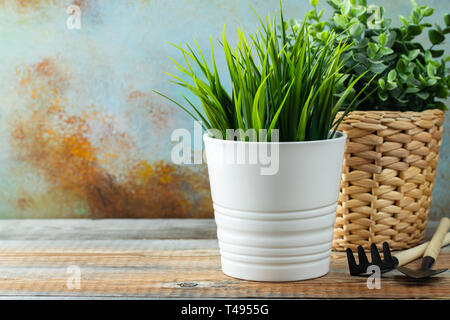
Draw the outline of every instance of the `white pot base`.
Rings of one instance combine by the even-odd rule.
[[[221,260],[223,273],[231,277],[240,279],[253,281],[276,282],[298,281],[317,278],[326,275],[329,271],[330,263],[330,259],[328,258],[322,260],[309,263],[303,263],[280,266],[260,266],[253,264],[245,264],[227,259],[222,257]]]

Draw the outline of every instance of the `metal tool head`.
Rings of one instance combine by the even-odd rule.
[[[444,272],[448,270],[449,269],[437,269],[435,270],[431,269],[431,268],[435,261],[436,260],[431,257],[427,256],[423,258],[421,266],[419,269],[415,270],[409,268],[403,267],[399,267],[398,270],[407,276],[411,278],[417,279],[421,279],[428,278],[433,276]]]
[[[359,264],[356,261],[352,251],[349,247],[346,251],[350,274],[354,276],[363,275],[369,275],[373,273],[368,272],[368,267],[374,265],[379,267],[382,273],[389,271],[395,268],[398,263],[397,259],[391,255],[391,251],[387,242],[383,242],[383,260],[378,251],[376,244],[371,244],[370,251],[371,249],[371,257],[372,261],[370,263],[367,257],[363,247],[358,245],[358,249],[357,247]]]
[[[444,272],[448,270],[448,269],[427,270],[420,270],[422,269],[415,270],[404,267],[399,267],[398,270],[404,274],[411,278],[417,279],[421,279],[428,278],[433,276]]]

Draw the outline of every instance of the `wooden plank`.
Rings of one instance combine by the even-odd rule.
[[[151,239],[216,239],[216,226],[213,219],[101,219],[97,220],[85,219],[12,219],[10,220],[0,220],[0,240],[128,240]],[[437,221],[429,221],[426,232],[426,238],[429,239],[437,226]]]
[[[238,280],[224,275],[221,270],[214,220],[161,220],[0,220],[0,298],[62,298],[67,299],[88,297],[93,298],[142,298],[146,299],[169,298],[385,298],[427,298],[450,299],[450,276],[448,272],[428,281],[418,283],[404,278],[396,271],[383,275],[380,290],[368,290],[365,278],[348,276],[346,259],[344,253],[332,253],[331,273],[321,278],[307,281],[284,283],[263,283]],[[69,266],[77,266],[81,273],[81,289],[70,289],[66,284],[71,274],[67,273]],[[450,263],[450,246],[443,250],[436,267],[447,267]],[[427,226],[430,235],[437,223],[431,223]]]
[[[10,220],[0,220],[0,240],[107,240],[111,239],[118,240],[149,239],[216,239],[216,226],[213,219],[101,219],[97,220],[85,219],[12,219]]]
[[[56,241],[12,240],[2,240],[1,244],[0,257],[0,297],[27,297],[32,296],[73,298],[90,297],[161,298],[347,298],[351,299],[380,298],[425,298],[450,299],[450,276],[448,272],[428,281],[418,283],[405,278],[396,270],[383,276],[380,290],[367,288],[366,278],[352,277],[348,274],[345,253],[332,253],[331,272],[326,276],[313,280],[284,283],[263,283],[238,280],[224,275],[220,268],[220,257],[216,240],[60,240]],[[67,282],[70,276],[67,272],[68,267],[74,265],[79,267],[81,277],[80,289],[68,289]],[[448,246],[440,256],[436,267],[447,267],[450,263],[450,250]]]

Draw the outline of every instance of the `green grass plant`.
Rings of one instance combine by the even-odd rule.
[[[276,17],[263,20],[258,17],[260,25],[255,34],[244,35],[243,29],[239,29],[237,47],[232,48],[223,31],[221,43],[233,89],[228,92],[223,85],[223,76],[218,73],[212,39],[210,47],[212,60],[208,63],[202,50],[195,40],[195,50],[189,45],[174,45],[182,54],[184,58],[183,65],[172,59],[180,75],[168,74],[173,78],[172,82],[192,92],[199,100],[201,107],[182,95],[187,104],[183,105],[166,95],[157,92],[183,109],[196,120],[201,121],[205,129],[218,129],[225,138],[227,129],[256,130],[258,141],[270,141],[271,131],[278,128],[279,141],[305,141],[329,139],[334,137],[337,126],[345,114],[356,107],[355,102],[364,100],[358,98],[370,82],[363,89],[356,93],[353,87],[365,73],[348,83],[340,93],[337,88],[348,78],[341,71],[345,61],[341,58],[351,44],[342,38],[336,46],[336,34],[331,32],[321,40],[312,37],[305,20],[301,26],[290,25],[290,38],[286,34],[286,28],[277,28]],[[287,26],[282,10],[280,10],[281,25]],[[340,118],[336,119],[337,112],[345,110]],[[259,135],[261,129],[267,130],[265,135]],[[237,139],[245,140],[247,138],[243,135]],[[201,70],[198,74],[193,70]]]

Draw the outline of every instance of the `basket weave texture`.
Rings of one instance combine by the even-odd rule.
[[[351,112],[339,126],[339,130],[347,133],[347,140],[334,234],[333,249],[339,251],[349,248],[355,249],[359,244],[367,250],[373,242],[379,247],[386,240],[392,249],[397,250],[409,248],[423,241],[427,222],[438,161],[445,113],[441,110],[428,110],[423,112],[357,111]]]

